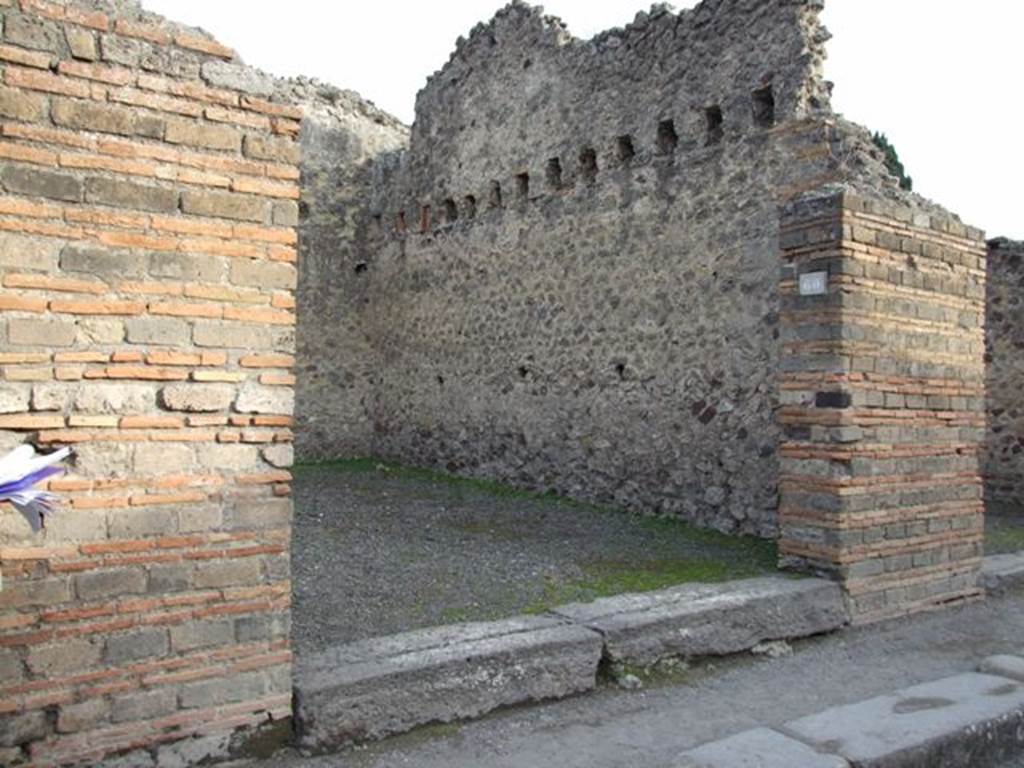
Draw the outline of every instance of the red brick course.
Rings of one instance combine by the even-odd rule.
[[[14,509],[0,504],[0,714],[21,737],[0,747],[0,763],[17,765],[93,764],[107,754],[260,724],[290,714],[288,472],[269,465],[259,453],[265,444],[292,440],[295,229],[279,225],[279,212],[298,198],[296,129],[302,112],[293,106],[206,81],[200,76],[206,62],[237,64],[233,51],[206,37],[148,17],[115,18],[86,4],[23,0],[1,6],[57,33],[51,51],[25,46],[10,36],[0,42],[0,348],[0,387],[20,394],[0,417],[3,446],[32,441],[43,446],[75,445],[77,456],[67,475],[48,484],[67,503],[42,534],[33,534]],[[72,56],[64,36],[93,36],[95,61]],[[196,402],[201,414],[173,410],[163,391],[182,386],[172,404]],[[149,63],[145,69],[127,64],[118,51],[141,50]],[[34,717],[44,708],[52,713],[40,730]],[[139,694],[151,694],[146,708],[134,706]]]

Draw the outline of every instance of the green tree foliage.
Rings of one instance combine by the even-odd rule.
[[[913,188],[913,178],[906,174],[904,166],[900,159],[896,150],[883,133],[875,132],[872,137],[874,143],[884,153],[885,159],[885,164],[890,173],[898,178],[900,188],[911,192]]]

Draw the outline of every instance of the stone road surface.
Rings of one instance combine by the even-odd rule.
[[[284,752],[267,761],[238,763],[246,768],[447,768],[470,766],[501,768],[622,768],[668,768],[684,749],[762,725],[772,726],[840,704],[852,703],[900,688],[973,670],[985,656],[1024,652],[1024,592],[1020,592],[938,613],[922,615],[907,620],[847,630],[842,633],[797,643],[792,654],[779,658],[745,656],[700,667],[633,692],[607,688],[593,694],[559,702],[502,712],[471,724],[440,726],[340,755],[308,759]],[[1018,765],[999,768],[1024,768],[1024,759]]]

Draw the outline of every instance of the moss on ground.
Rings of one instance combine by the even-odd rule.
[[[519,489],[488,480],[461,477],[423,468],[408,467],[371,458],[297,463],[292,470],[297,474],[310,471],[325,470],[356,473],[383,472],[398,478],[434,483],[460,489],[483,492],[499,498],[526,498],[530,499],[549,498],[559,503],[576,504],[570,500],[562,499],[550,493],[541,493]]]
[[[1019,515],[989,515],[986,521],[986,531],[985,548],[986,554],[1000,554],[1024,551],[1024,514]]]
[[[583,578],[566,582],[549,582],[545,584],[543,597],[527,606],[524,612],[531,614],[543,613],[559,605],[574,602],[587,602],[624,593],[652,591],[690,583],[714,583],[763,575],[775,571],[775,545],[771,542],[760,542],[763,546],[758,560],[737,561],[717,552],[716,556],[681,558],[660,558],[643,561],[629,561],[603,560],[587,562],[582,566]]]

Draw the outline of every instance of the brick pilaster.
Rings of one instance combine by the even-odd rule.
[[[847,191],[805,197],[784,209],[781,222],[783,335],[779,418],[784,431],[780,483],[780,557],[783,566],[829,573],[843,582],[854,621],[864,622],[908,613],[982,595],[978,580],[983,544],[983,504],[978,452],[985,426],[984,351],[985,246],[981,233],[952,219],[857,197]],[[822,295],[800,295],[799,276],[811,272],[827,273],[827,291]]]

